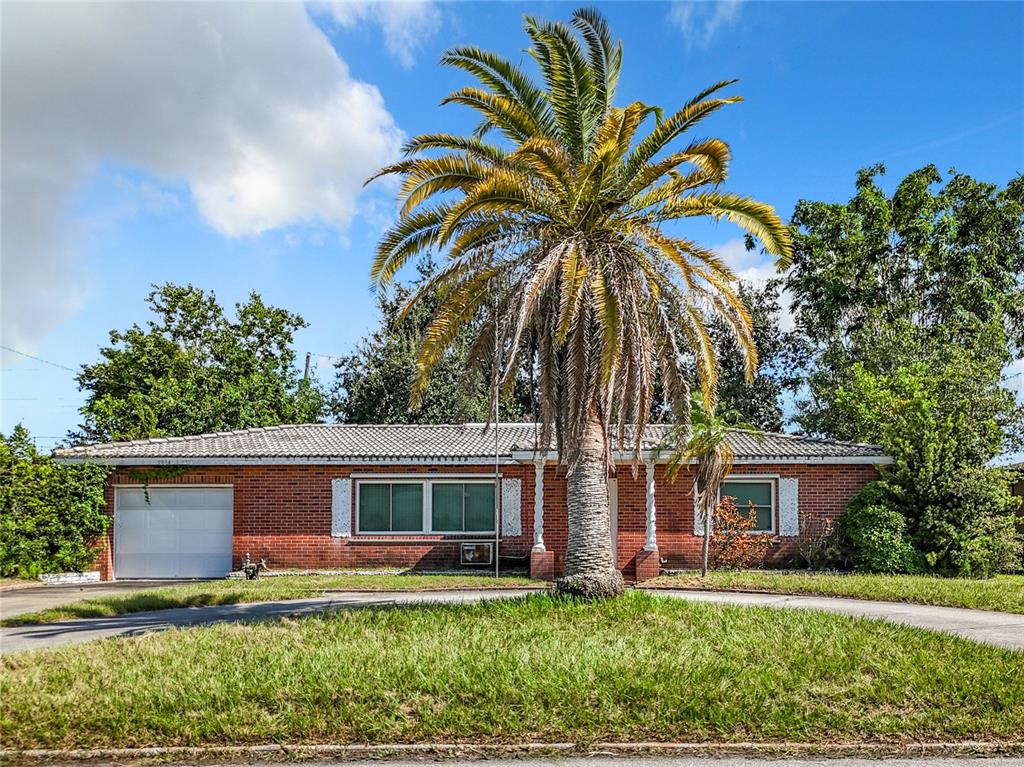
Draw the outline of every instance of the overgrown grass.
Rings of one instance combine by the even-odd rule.
[[[714,571],[704,581],[696,572],[662,576],[643,585],[661,587],[732,589],[764,591],[779,593],[841,596],[872,600],[893,601],[1024,613],[1024,575],[1002,575],[986,580],[930,577],[924,576],[778,572],[766,571]]]
[[[234,579],[181,584],[82,600],[43,611],[19,615],[0,621],[2,626],[33,625],[79,618],[109,617],[131,613],[164,609],[306,598],[320,595],[326,590],[365,590],[374,591],[405,590],[418,591],[440,589],[542,586],[546,584],[521,576],[503,576],[497,579],[487,575],[409,574],[353,574],[329,576],[288,576],[266,577],[253,581]]]
[[[597,603],[565,602],[546,595],[472,605],[343,610],[323,616],[244,625],[232,624],[3,656],[0,677],[0,738],[8,748],[293,743],[690,741],[809,741],[1020,740],[1024,727],[1024,679],[1022,655],[919,629],[814,612],[687,603],[633,591],[621,599]]]

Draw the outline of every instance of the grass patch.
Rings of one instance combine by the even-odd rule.
[[[696,573],[665,575],[644,584],[659,587],[733,589],[763,591],[778,593],[838,596],[873,600],[890,601],[1024,613],[1024,575],[1000,575],[988,580],[931,577],[925,576],[780,572],[765,571],[718,571],[709,573],[705,581]]]
[[[252,581],[234,579],[180,584],[133,592],[97,597],[74,602],[47,610],[20,615],[0,621],[2,626],[34,625],[80,618],[100,618],[153,610],[307,598],[319,596],[326,590],[359,590],[378,591],[401,590],[419,591],[440,589],[539,586],[545,584],[522,576],[503,576],[497,579],[487,575],[409,574],[353,575],[326,576],[286,576],[266,577]]]
[[[18,586],[25,586],[39,583],[39,581],[32,579],[27,579],[12,577],[0,577],[0,589]]]
[[[567,602],[545,595],[473,605],[344,610],[322,616],[249,624],[231,624],[3,656],[0,672],[0,738],[8,748],[122,747],[219,744],[573,741],[803,741],[1019,740],[1024,729],[1024,678],[1021,655],[924,630],[816,612],[688,603],[633,591],[620,599],[598,603]]]

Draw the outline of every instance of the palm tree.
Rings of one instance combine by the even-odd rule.
[[[493,399],[514,383],[516,370],[528,363],[537,371],[542,445],[555,445],[566,468],[569,530],[564,576],[556,586],[564,593],[594,595],[621,593],[623,583],[610,554],[607,479],[612,460],[610,430],[617,433],[618,444],[638,457],[657,379],[679,422],[688,423],[690,388],[683,367],[684,355],[692,355],[703,397],[710,403],[716,384],[716,357],[706,328],[710,312],[721,316],[733,330],[750,375],[757,364],[748,312],[733,288],[735,276],[715,253],[673,230],[690,217],[725,218],[743,228],[784,264],[791,259],[790,233],[768,205],[719,189],[727,174],[731,151],[721,139],[702,139],[668,152],[682,135],[737,98],[716,95],[732,81],[715,83],[670,116],[642,102],[614,106],[623,52],[597,10],[576,10],[570,24],[525,18],[525,30],[543,82],[539,86],[523,69],[492,53],[470,46],[448,50],[441,62],[473,74],[480,86],[460,88],[442,101],[471,107],[482,119],[470,136],[441,133],[416,136],[404,146],[406,158],[379,171],[401,177],[399,220],[381,239],[371,271],[375,285],[386,286],[409,260],[423,251],[446,251],[447,261],[410,299],[409,306],[435,293],[441,301],[424,335],[417,364],[413,404],[445,348],[466,326],[474,329],[471,364],[490,374]]]
[[[685,430],[679,427],[672,428],[666,438],[666,442],[684,446],[675,450],[669,460],[668,473],[670,481],[674,481],[683,465],[695,463],[695,509],[699,510],[703,527],[701,570],[702,578],[707,576],[710,543],[713,516],[718,503],[718,490],[731,472],[734,464],[735,454],[728,442],[729,431],[739,430],[759,434],[754,427],[736,422],[737,412],[718,413],[715,404],[710,406],[702,398],[693,398],[689,428]]]

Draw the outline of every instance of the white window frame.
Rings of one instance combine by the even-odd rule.
[[[738,476],[727,476],[718,489],[718,500],[720,504],[722,497],[722,487],[725,483],[742,484],[769,484],[771,492],[771,527],[767,530],[751,530],[746,534],[757,535],[776,535],[778,527],[777,489],[778,475],[740,475]]]
[[[392,536],[401,537],[431,535],[456,536],[472,538],[495,535],[495,523],[497,515],[498,491],[496,487],[494,512],[490,529],[477,531],[434,531],[432,523],[432,484],[482,484],[495,486],[494,477],[482,477],[478,475],[449,475],[424,477],[420,475],[408,476],[384,476],[376,475],[361,477],[353,475],[355,487],[355,502],[356,534],[362,536]],[[360,504],[361,486],[365,484],[420,484],[422,488],[422,503],[421,526],[419,530],[388,531],[374,530],[364,530],[362,526]]]

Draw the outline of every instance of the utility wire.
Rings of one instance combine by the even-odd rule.
[[[20,351],[4,345],[0,345],[0,349],[20,355],[24,357],[32,359],[45,364],[77,374],[79,370],[64,365],[49,361],[33,355]]]

